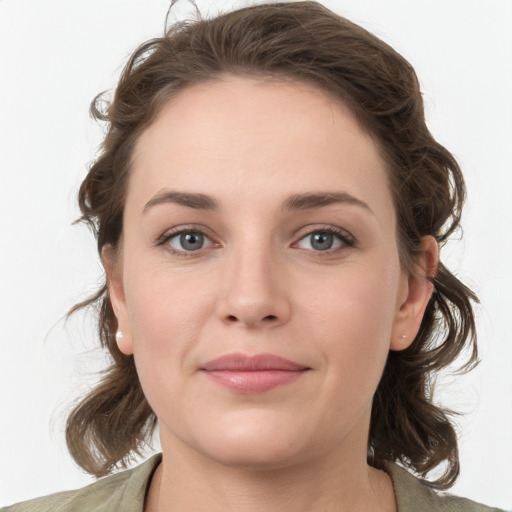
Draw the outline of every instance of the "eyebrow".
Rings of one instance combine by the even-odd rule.
[[[368,204],[346,192],[317,192],[315,193],[302,193],[289,196],[284,202],[281,209],[284,211],[305,210],[318,208],[334,204],[347,204],[360,207],[372,213],[372,211]],[[153,207],[157,205],[172,203],[198,210],[219,210],[219,202],[214,198],[205,194],[163,190],[157,194],[147,202],[142,212],[145,213]]]
[[[295,194],[287,198],[283,204],[282,210],[304,210],[318,208],[333,204],[342,203],[360,207],[372,213],[373,213],[368,204],[346,192],[319,192],[317,193],[309,193]]]
[[[207,195],[199,193],[190,193],[175,191],[170,191],[164,190],[155,195],[151,200],[147,202],[143,210],[145,214],[148,210],[157,205],[171,203],[180,205],[195,209],[204,210],[215,210],[219,208],[218,202],[213,198]]]

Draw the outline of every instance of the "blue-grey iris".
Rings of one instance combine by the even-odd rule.
[[[200,233],[185,233],[180,235],[180,244],[183,249],[191,251],[197,250],[202,248],[204,240],[204,236]]]
[[[326,233],[316,233],[311,236],[311,245],[314,249],[321,250],[326,250],[332,248],[334,238],[332,234]]]

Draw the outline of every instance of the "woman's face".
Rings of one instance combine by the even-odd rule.
[[[401,272],[396,240],[396,217],[383,161],[373,140],[363,132],[347,109],[310,85],[261,82],[249,78],[231,77],[187,88],[169,101],[153,124],[141,136],[135,149],[127,195],[120,260],[114,266],[107,249],[104,254],[113,306],[124,336],[118,342],[123,353],[133,353],[143,390],[159,420],[162,447],[235,467],[281,467],[319,457],[339,457],[350,452],[365,457],[371,403],[390,349],[404,348],[415,337],[431,286]]]

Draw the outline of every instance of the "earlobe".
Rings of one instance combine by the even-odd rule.
[[[419,331],[424,314],[433,292],[434,287],[432,281],[437,269],[438,261],[438,244],[434,237],[430,236],[425,236],[422,240],[419,254],[416,258],[416,267],[414,272],[406,278],[405,289],[405,297],[399,305],[390,343],[390,349],[397,351],[403,350],[409,347],[413,342]]]
[[[102,263],[105,270],[109,300],[117,320],[118,328],[115,336],[118,347],[121,352],[126,355],[131,355],[133,352],[133,346],[129,320],[126,304],[122,276],[122,269],[118,260],[118,256],[115,250],[109,243],[102,247],[101,256]]]

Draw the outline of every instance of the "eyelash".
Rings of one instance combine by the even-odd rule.
[[[341,241],[341,246],[333,249],[328,249],[323,251],[318,250],[302,249],[309,252],[316,257],[326,257],[340,252],[344,250],[348,247],[355,247],[355,239],[346,231],[340,228],[333,226],[324,226],[326,227],[317,228],[302,234],[298,241],[301,241],[312,235],[317,233],[333,235]]]
[[[166,245],[165,250],[169,252],[173,255],[181,257],[193,257],[195,253],[200,253],[201,249],[194,251],[179,251],[172,248],[168,242],[177,236],[191,233],[196,234],[200,234],[207,238],[209,238],[203,229],[191,227],[185,228],[176,228],[166,232],[163,236],[158,239],[157,244],[158,246],[162,246]]]
[[[317,233],[327,234],[336,236],[342,243],[341,247],[333,249],[328,249],[324,251],[316,250],[303,249],[319,257],[331,255],[340,251],[346,248],[355,246],[355,241],[352,236],[342,229],[334,226],[326,226],[309,231],[302,235],[298,241],[301,241],[310,236]],[[165,250],[178,257],[193,257],[195,252],[200,253],[201,249],[195,251],[177,250],[173,249],[168,242],[177,236],[191,233],[200,234],[207,238],[209,238],[203,229],[191,227],[186,228],[177,228],[167,232],[157,240],[157,245],[162,246],[166,245]]]

